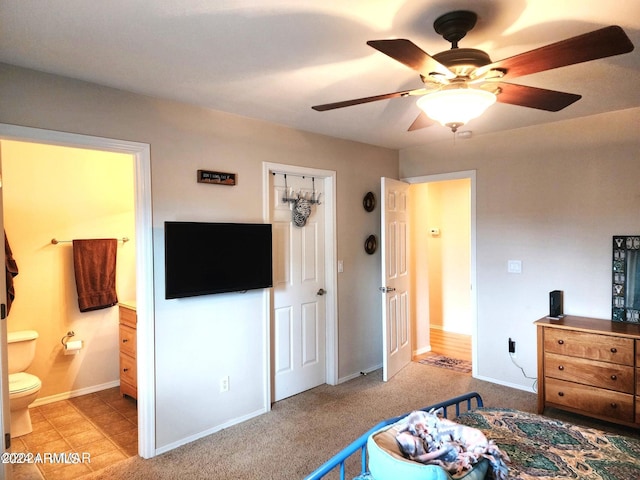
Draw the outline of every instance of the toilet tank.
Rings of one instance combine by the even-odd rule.
[[[22,331],[8,332],[7,337],[8,374],[23,372],[31,365],[35,355],[36,343],[39,333],[31,329]]]

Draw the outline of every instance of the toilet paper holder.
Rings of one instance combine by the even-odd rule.
[[[74,355],[78,354],[83,347],[83,340],[76,340],[70,341],[69,339],[75,336],[75,333],[73,331],[69,331],[66,335],[62,337],[61,342],[63,346],[63,351],[64,355]]]
[[[74,336],[76,336],[75,335],[74,331],[68,331],[66,335],[62,337],[61,342],[64,348],[65,346],[66,348],[66,343],[68,340],[70,338]]]

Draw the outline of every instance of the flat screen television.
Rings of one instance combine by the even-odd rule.
[[[236,223],[165,222],[164,228],[165,240],[165,298],[170,299],[202,295],[242,291],[272,287],[272,228],[270,224]]]

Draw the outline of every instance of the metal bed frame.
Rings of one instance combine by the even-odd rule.
[[[355,478],[371,478],[368,470],[367,461],[368,460],[366,448],[368,437],[382,428],[398,421],[406,415],[405,414],[382,421],[366,432],[318,468],[309,474],[304,480],[316,480],[321,479],[326,475],[338,468],[340,472],[340,480],[345,480],[345,463],[352,455],[356,455],[360,450],[361,458],[361,470],[360,477]],[[456,417],[465,411],[483,407],[483,402],[481,396],[476,392],[472,392],[432,405],[425,407],[419,410],[428,411],[435,409],[443,408],[444,412],[444,417],[447,418],[449,409],[454,408]],[[475,399],[475,407],[473,404]]]

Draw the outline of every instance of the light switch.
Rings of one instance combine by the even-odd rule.
[[[337,265],[338,273],[343,273],[343,262],[342,260],[338,260]]]
[[[507,272],[510,273],[522,274],[522,261],[518,260],[508,260]]]

